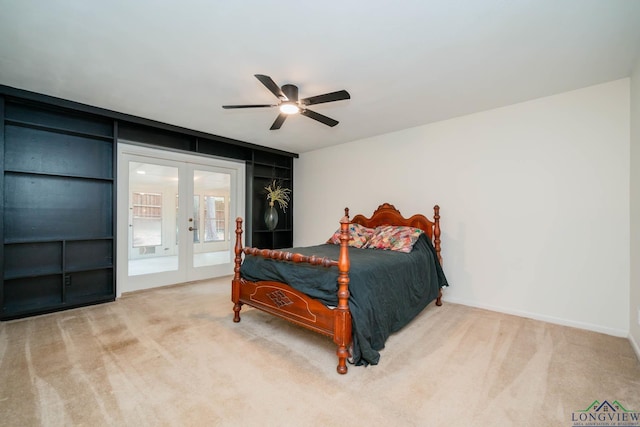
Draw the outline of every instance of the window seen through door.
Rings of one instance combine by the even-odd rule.
[[[205,242],[221,241],[225,241],[225,202],[224,197],[212,196],[204,196],[204,202],[205,234],[204,236]]]
[[[132,229],[133,247],[162,246],[162,193],[153,193],[133,192],[133,201],[132,206],[133,214]]]

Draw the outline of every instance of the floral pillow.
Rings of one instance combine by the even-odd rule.
[[[351,223],[349,226],[349,233],[350,237],[348,245],[352,247],[361,248],[365,245],[374,233],[374,229],[366,227],[356,223]],[[340,245],[340,240],[341,230],[339,227],[337,230],[326,243],[330,244],[335,244]]]
[[[424,231],[418,228],[403,226],[378,226],[375,230],[373,235],[363,247],[367,248],[389,250],[397,251],[406,253],[410,252],[420,236]]]

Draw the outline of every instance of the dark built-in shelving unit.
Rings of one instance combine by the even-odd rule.
[[[265,230],[263,216],[267,203],[264,188],[273,178],[293,191],[293,159],[298,155],[248,143],[22,90],[0,85],[0,187],[4,190],[0,204],[0,273],[2,277],[0,289],[0,321],[114,300],[116,293],[116,199],[117,140],[147,144],[154,147],[246,161],[246,197],[245,244],[269,248],[291,247],[293,235],[292,201],[286,213],[279,211],[279,223],[274,231]]]
[[[247,239],[247,245],[262,248],[278,249],[291,247],[293,242],[293,158],[264,153],[255,153],[247,166],[247,199],[251,204],[247,212],[251,212],[251,220],[246,227]],[[269,205],[267,200],[265,187],[269,185],[274,180],[283,187],[289,188],[291,192],[291,200],[285,213],[280,209],[279,204],[275,205],[278,212],[279,222],[274,230],[268,230],[265,225],[264,218],[265,211]]]
[[[4,104],[2,149],[3,155],[3,256],[2,317],[18,317],[39,312],[111,300],[115,297],[114,278],[114,224],[115,212],[114,197],[115,135],[113,122],[102,118],[85,115],[70,115],[22,103],[9,101]]]

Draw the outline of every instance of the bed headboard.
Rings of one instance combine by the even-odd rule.
[[[383,225],[396,225],[416,227],[422,229],[429,237],[432,241],[438,255],[438,259],[443,263],[440,255],[441,247],[440,235],[441,233],[439,221],[440,219],[438,204],[434,206],[434,220],[432,221],[422,214],[416,214],[408,218],[404,218],[402,214],[392,205],[388,203],[382,203],[374,212],[371,218],[367,218],[359,213],[350,221],[366,227],[373,228]],[[348,209],[345,210],[348,217]]]
[[[435,224],[422,214],[418,214],[414,215],[409,218],[404,218],[402,214],[392,205],[388,203],[384,203],[375,210],[371,218],[367,218],[359,213],[350,221],[371,228],[383,225],[394,225],[409,226],[419,228],[426,232],[429,237],[433,240],[433,233]],[[434,221],[439,221],[439,216],[438,214],[439,208],[436,204],[434,208]]]

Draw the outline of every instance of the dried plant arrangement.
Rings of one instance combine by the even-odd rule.
[[[289,188],[283,187],[276,182],[274,179],[267,187],[264,187],[267,193],[266,197],[269,202],[269,205],[273,207],[275,202],[277,202],[282,210],[285,212],[290,200],[290,194],[291,190]]]

